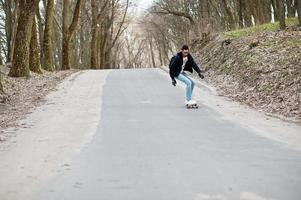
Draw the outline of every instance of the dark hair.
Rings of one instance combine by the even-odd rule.
[[[189,50],[189,49],[188,45],[183,45],[181,49],[182,50]]]

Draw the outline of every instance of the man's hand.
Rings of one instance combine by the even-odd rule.
[[[172,85],[175,86],[176,86],[177,83],[175,79],[172,79]]]
[[[204,79],[204,75],[200,74],[202,73],[200,71],[198,74],[201,79]]]

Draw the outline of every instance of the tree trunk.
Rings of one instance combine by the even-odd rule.
[[[9,73],[9,76],[18,77],[24,76],[28,76],[30,75],[29,66],[29,49],[31,37],[32,27],[33,20],[37,5],[39,0],[25,1],[27,0],[21,0],[19,1],[20,9],[20,16],[19,16],[17,29],[13,58],[12,67]]]
[[[69,40],[68,21],[70,20],[68,20],[70,9],[70,0],[63,0],[63,21],[62,36],[63,34],[62,43],[62,70],[66,70],[70,69],[69,60]]]
[[[112,67],[111,59],[112,47],[115,46],[111,43],[113,43],[113,26],[111,26],[111,30],[109,30],[107,42],[107,46],[106,44],[107,47],[105,51],[105,69],[111,69]]]
[[[78,20],[80,15],[81,5],[83,1],[84,0],[77,0],[77,1],[71,24],[72,25],[68,26],[68,18],[70,11],[70,0],[63,0],[63,27],[62,34],[63,32],[62,47],[62,70],[66,70],[70,69],[69,46],[70,41],[76,29],[77,23],[78,25]]]
[[[4,93],[4,91],[2,83],[2,73],[1,69],[3,64],[2,56],[1,55],[1,50],[0,52],[0,94],[3,93]]]
[[[256,25],[259,25],[265,23],[264,18],[264,1],[266,0],[256,0],[256,18],[255,16]]]
[[[153,49],[153,41],[152,37],[149,38],[150,49],[151,57],[151,61],[154,69],[156,67],[154,54]]]
[[[67,36],[68,35],[63,34],[62,47],[62,70],[66,70],[70,69],[69,60],[69,40]]]
[[[244,23],[244,27],[251,27],[253,25],[252,20],[252,16],[251,18],[252,13],[250,7],[250,5],[247,6],[247,4],[246,0],[241,0],[242,6],[243,19]]]
[[[40,50],[40,58],[41,64],[43,67],[45,63],[44,56],[44,49],[43,45],[44,37],[44,19],[42,19],[39,8],[38,8],[36,12],[37,19],[38,23],[38,29],[39,39],[39,43],[41,47]],[[46,10],[46,7],[45,8]]]
[[[30,70],[36,73],[42,73],[41,68],[39,52],[40,52],[38,43],[37,30],[36,21],[35,17],[34,17],[32,25],[31,41],[30,44],[30,51],[29,68]]]
[[[271,4],[273,9],[273,13],[274,21],[278,21],[278,17],[279,19],[278,14],[277,1],[279,0],[271,0]]]
[[[301,0],[296,0],[296,7],[298,15],[299,23],[300,28],[301,26]]]
[[[294,4],[294,0],[287,0],[286,0],[287,10],[287,16],[290,17],[295,17],[296,9],[295,5]],[[297,0],[295,0],[295,1],[299,1]]]
[[[270,1],[272,0],[253,0],[254,6],[253,4],[253,9],[255,9],[255,22],[257,25],[271,22],[271,8]]]
[[[158,49],[159,57],[160,65],[163,66],[164,65],[162,57],[162,53],[160,52],[162,52],[160,48],[160,45],[158,45]]]
[[[54,22],[53,26],[54,28],[53,32],[54,36],[54,46],[53,44],[54,56],[55,54],[54,58],[55,70],[61,70],[62,64],[62,56],[61,58],[62,52],[62,28],[60,24],[57,19],[57,17],[59,17],[55,12],[54,15]],[[61,0],[59,1],[55,1],[55,6],[54,10],[60,10],[63,6],[62,2]]]
[[[98,47],[97,49],[98,43],[97,39],[98,37],[98,30],[97,13],[98,15],[97,9],[98,11],[97,7],[96,0],[91,0],[92,14],[92,28],[91,33],[92,31],[91,48],[91,59],[90,64],[91,69],[97,69],[99,65],[98,60]]]
[[[9,62],[13,59],[10,58],[12,57],[11,54],[12,39],[13,33],[13,15],[11,11],[12,9],[12,1],[5,1],[4,4],[4,8],[3,8],[5,12],[5,32],[7,44],[7,62]]]
[[[54,0],[48,0],[47,3],[46,16],[44,34],[43,48],[44,50],[44,63],[43,68],[48,71],[54,71],[53,56],[53,46],[52,42],[53,36],[53,27],[54,9]]]
[[[284,0],[277,0],[278,4],[278,12],[279,20],[280,28],[281,30],[285,30],[286,26],[285,21],[285,11]]]
[[[106,51],[108,44],[107,46],[108,35],[107,26],[109,25],[105,24],[102,31],[102,40],[100,44],[100,69],[105,69],[105,55]]]
[[[226,0],[222,0],[222,5],[225,12],[225,26],[227,30],[231,30],[235,29],[235,23],[233,13],[232,14],[231,9],[227,4]]]
[[[74,37],[75,39],[70,41],[71,43],[71,53],[70,57],[71,55],[71,63],[72,65],[70,66],[74,66],[75,69],[79,69],[80,67],[80,44],[79,40],[80,38],[80,34],[78,34],[74,35]]]
[[[2,82],[2,78],[1,67],[3,66],[0,66],[0,93],[4,93],[4,91]]]
[[[18,0],[14,0],[16,1],[4,1],[5,19],[5,30],[7,45],[7,53],[6,62],[12,62],[13,58],[13,51],[14,47],[15,35],[17,27],[17,22],[19,11]]]
[[[244,27],[243,12],[243,0],[238,0],[238,9],[239,23],[239,27],[242,28]]]
[[[101,26],[97,28],[99,29],[98,31],[99,35],[97,43],[98,52],[98,56],[97,54],[98,58],[97,58],[98,60],[98,67],[96,68],[101,69],[102,57],[101,58],[102,54],[103,38],[103,28],[101,24]]]
[[[3,64],[3,59],[1,53],[1,49],[0,52],[0,66],[4,65]],[[1,71],[0,69],[0,73],[1,75]]]
[[[86,28],[87,27],[86,23],[87,17],[82,16],[80,24],[81,23],[80,36],[80,56],[79,55],[80,61],[80,69],[85,69],[90,68],[90,58],[91,56],[89,55],[90,49],[90,39],[86,39],[91,37],[89,33],[87,33]],[[82,7],[82,13],[86,10],[87,10],[86,6],[83,6]],[[88,44],[88,49],[87,47]],[[83,4],[85,5],[85,3]],[[87,61],[88,59],[88,63]]]
[[[270,0],[264,0],[263,3],[264,5],[262,6],[263,10],[262,8],[263,18],[263,23],[270,23],[272,19],[271,14],[272,16],[271,7]]]

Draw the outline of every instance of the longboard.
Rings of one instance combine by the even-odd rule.
[[[186,104],[186,108],[189,109],[198,109],[199,105],[198,107],[198,104]]]

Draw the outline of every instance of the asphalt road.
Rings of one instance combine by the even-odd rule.
[[[39,186],[34,199],[51,200],[55,199],[78,200],[238,200],[301,200],[301,152],[286,148],[281,144],[257,135],[252,131],[238,125],[234,122],[225,120],[214,110],[201,104],[199,110],[187,110],[184,105],[184,89],[180,87],[173,88],[168,77],[155,70],[121,70],[109,72],[103,92],[103,100],[101,116],[97,131],[92,141],[82,149],[62,171],[48,182]]]

